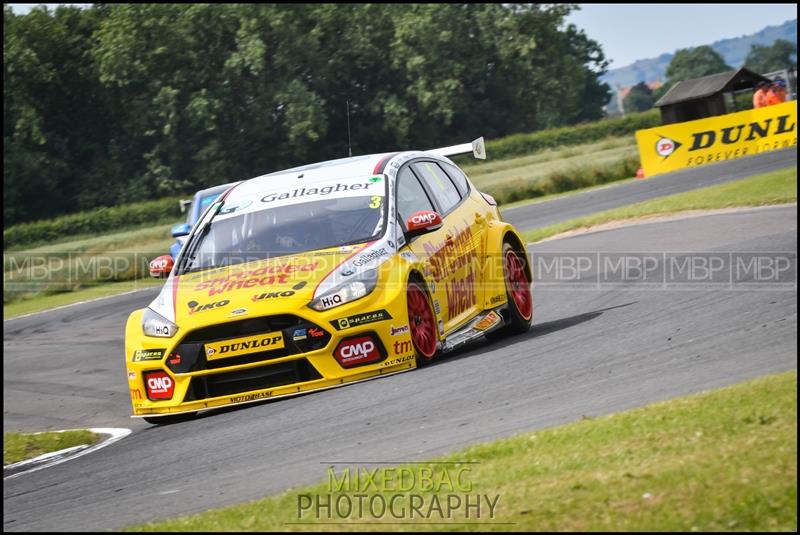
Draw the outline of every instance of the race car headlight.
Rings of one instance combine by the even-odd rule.
[[[354,301],[367,295],[373,291],[377,285],[378,273],[376,269],[370,269],[353,276],[352,279],[337,285],[322,294],[318,295],[310,302],[308,306],[318,311],[326,310]]]
[[[171,338],[177,333],[178,329],[176,325],[149,308],[146,308],[142,318],[142,328],[145,336]]]

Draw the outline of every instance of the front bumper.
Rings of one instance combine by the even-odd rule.
[[[416,368],[416,363],[408,325],[405,292],[397,288],[393,291],[375,292],[351,303],[323,312],[317,312],[300,303],[285,302],[280,311],[272,309],[251,313],[247,319],[235,318],[177,334],[173,340],[143,336],[141,326],[141,309],[131,314],[126,329],[126,367],[134,416],[168,415],[258,401],[329,388]],[[212,351],[257,339],[261,335],[274,334],[282,333],[283,347],[276,349],[266,347],[224,358]],[[340,348],[343,344],[366,344],[371,339],[377,346],[367,361],[347,360]],[[146,382],[153,374],[172,383],[170,399],[153,399]],[[296,331],[305,331],[306,338],[295,340]],[[312,339],[309,332],[313,329],[317,337]]]

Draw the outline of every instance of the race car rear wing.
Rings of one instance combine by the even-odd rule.
[[[434,149],[427,151],[433,153],[444,156],[450,156],[468,153],[472,152],[475,158],[480,159],[486,159],[486,155],[484,142],[484,138],[480,137],[470,143],[466,143],[458,145]]]

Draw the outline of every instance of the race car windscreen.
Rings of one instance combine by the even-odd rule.
[[[235,214],[236,206],[232,207],[233,213],[226,213],[229,203],[225,204],[195,245],[186,261],[184,272],[191,272],[339,246],[366,242],[379,238],[385,230],[383,184],[379,195],[344,196],[283,205]]]

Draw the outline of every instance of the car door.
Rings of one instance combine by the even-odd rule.
[[[419,179],[443,219],[443,224],[438,236],[427,244],[427,256],[430,260],[433,273],[438,274],[442,284],[437,286],[435,294],[440,305],[445,333],[457,328],[477,314],[482,308],[483,298],[481,270],[485,229],[484,220],[475,217],[476,211],[473,201],[466,192],[462,194],[454,182],[438,162],[430,160],[412,162],[409,167]]]
[[[443,278],[443,272],[431,261],[435,258],[428,253],[435,250],[445,243],[445,231],[443,227],[437,230],[416,237],[410,240],[401,250],[409,250],[418,258],[423,260],[425,268],[425,276],[428,283],[428,289],[431,295],[438,330],[440,334],[444,334],[444,321],[441,304],[444,299],[446,286]],[[396,196],[397,218],[402,230],[407,231],[406,223],[411,215],[418,211],[437,211],[429,193],[423,186],[419,179],[412,171],[408,163],[399,170],[397,177]]]

